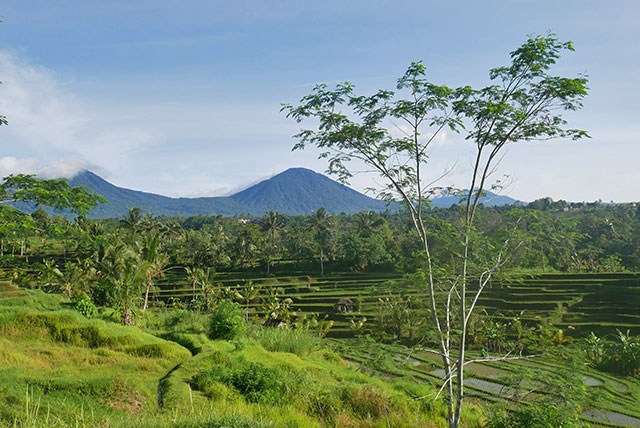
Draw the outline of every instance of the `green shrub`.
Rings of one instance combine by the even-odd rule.
[[[165,327],[173,331],[184,333],[204,333],[206,330],[206,317],[200,314],[185,310],[179,309],[172,312],[165,322]]]
[[[313,415],[319,418],[324,422],[325,426],[330,426],[334,425],[335,419],[336,417],[344,407],[340,399],[335,395],[328,391],[320,391],[309,404],[309,412]]]
[[[249,362],[241,359],[234,367],[229,367],[227,359],[222,359],[221,364],[213,366],[210,370],[198,373],[192,380],[192,384],[196,390],[203,392],[206,396],[215,396],[220,389],[215,386],[220,382],[231,387],[243,396],[247,401],[273,404],[279,401],[284,391],[284,377],[278,369],[267,367],[259,363]]]
[[[594,365],[602,370],[622,375],[635,376],[640,375],[640,336],[632,336],[628,330],[624,333],[617,329],[617,335],[610,340],[604,340],[604,338],[600,338],[593,333],[585,340],[587,354],[591,359]]]
[[[572,412],[566,407],[548,403],[542,403],[540,404],[531,404],[523,406],[511,411],[505,409],[501,409],[495,412],[489,417],[489,421],[485,428],[588,428],[588,425],[579,421],[578,415]]]
[[[191,386],[196,390],[201,392],[206,396],[210,398],[216,398],[219,394],[219,387],[220,383],[225,383],[226,379],[230,378],[231,371],[228,367],[222,366],[214,366],[211,370],[198,373],[191,381]]]
[[[243,315],[242,311],[239,305],[233,302],[227,300],[223,300],[217,305],[210,318],[209,329],[209,337],[214,340],[217,339],[231,340],[242,334],[245,330]]]
[[[72,298],[72,303],[74,304],[74,308],[83,315],[88,318],[94,318],[97,314],[97,309],[91,299],[87,294],[83,292],[79,292],[74,294]]]
[[[118,301],[115,295],[115,288],[105,281],[95,281],[91,283],[90,290],[90,294],[93,302],[100,306],[108,306],[113,304]]]
[[[259,363],[248,362],[232,372],[231,375],[227,381],[239,392],[246,397],[248,401],[255,402],[274,403],[278,401],[280,397],[282,382],[278,370],[267,367]]]

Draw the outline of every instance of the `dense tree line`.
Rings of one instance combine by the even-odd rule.
[[[314,262],[319,274],[326,263],[343,270],[396,270],[411,273],[421,266],[420,246],[410,229],[409,219],[405,212],[362,212],[354,215],[338,214],[332,215],[321,209],[312,214],[292,217],[271,211],[260,217],[230,217],[201,215],[187,218],[154,217],[134,207],[123,219],[88,220],[81,216],[73,220],[58,215],[50,216],[41,208],[29,215],[7,207],[1,207],[0,252],[5,259],[12,255],[27,262],[31,256],[35,261],[53,253],[70,256],[82,255],[92,252],[99,243],[125,242],[129,245],[148,246],[151,239],[170,265],[219,270],[258,269],[267,273],[272,269],[296,269]],[[538,271],[596,272],[640,270],[640,207],[635,204],[568,203],[544,198],[525,206],[481,207],[475,232],[480,238],[477,251],[487,250],[510,237],[513,249],[505,268]],[[434,243],[434,257],[445,264],[457,245],[455,237],[447,228],[460,221],[462,215],[459,207],[453,206],[447,209],[435,208],[430,210],[429,232]]]

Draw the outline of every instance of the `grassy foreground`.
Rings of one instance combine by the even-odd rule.
[[[75,311],[64,297],[33,290],[16,290],[5,284],[0,292],[0,426],[29,427],[412,427],[435,427],[444,425],[442,406],[437,402],[412,399],[434,393],[429,385],[401,377],[386,379],[361,372],[341,358],[318,339],[300,332],[250,326],[246,333],[231,341],[208,339],[208,317],[184,311],[146,312],[137,327],[123,327],[111,321],[109,311],[102,311],[97,319],[88,319]],[[480,408],[469,406],[466,427],[481,426]]]

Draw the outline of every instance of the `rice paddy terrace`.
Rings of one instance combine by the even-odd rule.
[[[486,288],[479,301],[478,311],[486,310],[489,315],[497,319],[508,319],[517,314],[525,323],[534,324],[542,322],[564,330],[567,334],[580,337],[593,331],[599,334],[606,334],[629,330],[634,335],[640,334],[640,275],[628,273],[614,274],[545,274],[514,278],[507,281],[495,282]],[[216,281],[232,289],[240,287],[247,279],[263,285],[263,294],[270,286],[282,289],[285,296],[293,300],[293,309],[326,316],[336,322],[329,335],[335,337],[351,337],[352,333],[349,328],[351,319],[365,317],[372,322],[379,312],[379,299],[395,294],[420,298],[426,297],[426,291],[402,282],[402,275],[397,273],[334,273],[319,278],[313,277],[310,286],[307,275],[281,275],[266,277],[250,273],[229,272],[217,274]],[[183,273],[176,272],[165,279],[160,285],[159,298],[166,302],[172,299],[187,303],[194,295]],[[337,301],[343,298],[350,298],[354,303],[353,313],[337,313],[334,307]],[[259,313],[259,302],[257,298],[251,305]]]
[[[426,351],[414,350],[398,345],[373,344],[359,339],[343,340],[355,336],[350,329],[351,319],[364,317],[373,321],[379,312],[379,299],[393,294],[426,298],[425,291],[406,284],[398,273],[334,273],[308,282],[308,276],[303,274],[262,277],[258,274],[236,273],[222,273],[216,278],[224,287],[237,288],[249,279],[256,283],[262,283],[265,290],[269,287],[281,288],[294,302],[293,309],[328,317],[336,322],[329,333],[343,357],[360,369],[387,378],[401,377],[440,386],[444,374],[439,356]],[[485,289],[477,310],[486,310],[489,316],[507,321],[516,314],[523,320],[532,324],[544,322],[578,338],[594,331],[601,335],[629,330],[633,334],[640,334],[640,274],[543,274],[517,278],[493,284]],[[563,377],[575,380],[577,388],[590,396],[597,406],[585,409],[581,417],[593,427],[640,427],[640,381],[634,378],[613,376],[582,365],[576,365],[550,356],[530,359],[503,361],[482,361],[468,366],[466,383],[470,396],[483,403],[496,402],[511,403],[528,399],[546,391],[553,387],[544,383],[551,379],[562,382]],[[193,294],[182,274],[177,273],[164,281],[159,292],[162,300],[177,299],[187,302]],[[342,297],[355,301],[353,313],[336,313],[334,306]],[[479,358],[478,351],[470,351],[470,358]],[[259,313],[258,300],[251,305]]]
[[[565,382],[571,385],[571,395],[583,394],[597,405],[586,407],[581,416],[592,428],[609,427],[640,427],[640,381],[634,378],[613,376],[581,365],[578,366],[549,357],[535,357],[537,358],[502,361],[482,361],[470,364],[466,367],[465,382],[469,399],[485,403],[503,403],[509,406],[516,402],[523,402],[557,389],[557,382]],[[373,344],[361,341],[338,342],[339,353],[350,362],[365,371],[387,378],[408,378],[418,382],[426,382],[437,388],[442,385],[444,374],[439,355],[421,350],[414,350],[395,345]],[[470,352],[470,358],[480,359],[479,352]]]

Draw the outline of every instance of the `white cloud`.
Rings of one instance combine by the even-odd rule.
[[[32,64],[21,55],[13,52],[0,51],[0,77],[4,84],[0,86],[0,111],[9,119],[9,126],[2,126],[0,130],[5,146],[4,156],[11,156],[31,173],[70,175],[88,165],[111,177],[116,185],[167,195],[210,195],[237,191],[238,183],[254,182],[256,176],[263,176],[283,162],[283,158],[289,154],[292,143],[290,137],[298,127],[280,114],[278,101],[228,99],[216,97],[209,99],[201,94],[169,93],[155,83],[140,88],[124,84],[107,88],[96,84],[85,85],[72,79],[73,85],[64,83],[54,71]],[[79,87],[91,91],[90,95],[79,91]]]
[[[73,93],[51,70],[31,64],[23,57],[15,53],[0,51],[0,75],[4,84],[0,87],[0,112],[8,118],[9,126],[1,128],[3,138],[17,154],[26,157],[37,157],[47,160],[54,158],[77,158],[103,165],[109,168],[119,166],[127,157],[136,153],[141,149],[155,142],[157,136],[153,132],[130,124],[122,126],[118,120],[122,112],[118,111],[104,112],[97,104],[93,104]]]
[[[60,178],[62,177],[70,179],[79,173],[86,170],[90,169],[95,171],[97,168],[84,159],[74,158],[69,158],[65,159],[59,159],[44,165],[37,172],[38,175],[46,178]]]
[[[0,158],[0,177],[5,177],[11,174],[17,174],[21,173],[28,174],[36,174],[38,171],[40,163],[41,163],[39,159],[35,158],[31,158],[19,159],[15,157],[9,156],[7,157]]]
[[[201,197],[231,196],[261,182],[269,179],[283,171],[275,172],[268,175],[263,176],[260,178],[245,182],[242,184],[234,186],[227,186],[210,189],[198,189],[182,196],[194,198]],[[180,196],[176,194],[173,196]]]
[[[34,174],[46,178],[72,178],[80,172],[88,169],[95,170],[99,170],[99,168],[82,159],[74,158],[59,159],[48,163],[43,163],[41,159],[35,158],[27,158],[21,159],[11,156],[0,158],[0,177],[5,177],[11,174]]]

